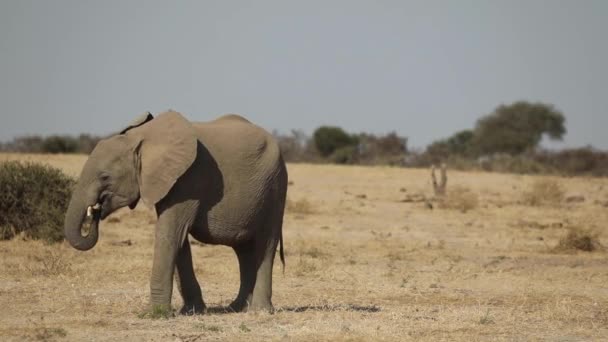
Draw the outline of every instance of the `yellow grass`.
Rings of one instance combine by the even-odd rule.
[[[572,226],[592,228],[600,242],[606,247],[608,179],[554,178],[566,195],[583,194],[586,201],[553,206],[532,206],[522,202],[522,197],[540,177],[450,171],[448,189],[461,187],[476,195],[477,203],[473,210],[436,210],[419,201],[402,202],[407,193],[432,198],[432,187],[428,171],[382,167],[353,167],[289,164],[291,206],[286,213],[284,231],[287,267],[283,276],[279,262],[275,266],[273,300],[277,314],[227,314],[214,309],[209,315],[155,320],[138,318],[148,300],[148,283],[153,253],[154,214],[141,206],[134,211],[122,210],[112,215],[115,219],[102,222],[99,244],[89,252],[79,252],[65,244],[48,246],[40,242],[17,240],[0,243],[0,340],[6,340],[191,341],[221,340],[232,341],[286,340],[301,341],[374,341],[420,341],[605,340],[608,336],[608,255],[605,251],[556,253],[554,249]],[[195,270],[209,308],[220,308],[231,302],[238,290],[237,262],[233,252],[225,246],[193,245]],[[77,176],[86,158],[79,156],[0,155],[0,160],[16,158],[43,161]],[[174,306],[180,306],[179,295],[174,291]]]
[[[465,212],[475,209],[478,205],[478,197],[476,193],[465,187],[461,186],[455,186],[448,190],[446,194],[438,199],[440,208],[459,210]]]
[[[560,183],[554,179],[542,178],[533,182],[527,191],[523,192],[522,197],[523,203],[534,206],[547,205],[557,205],[561,203],[564,197],[564,192]]]

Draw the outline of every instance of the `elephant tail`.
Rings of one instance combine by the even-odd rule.
[[[280,169],[280,186],[281,184],[280,196],[282,203],[280,209],[280,213],[279,220],[280,218],[279,233],[279,252],[280,258],[282,265],[282,271],[284,276],[285,270],[285,262],[283,240],[283,220],[284,214],[287,195],[288,179],[288,175],[286,166],[284,161],[281,155],[279,155]]]
[[[284,256],[283,237],[282,230],[281,228],[280,241],[279,239],[280,246],[279,255],[280,253],[280,258],[282,265],[282,271],[284,275],[285,269],[285,260]]]

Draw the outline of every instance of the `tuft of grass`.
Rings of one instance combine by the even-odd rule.
[[[298,262],[296,266],[295,267],[295,272],[297,276],[304,276],[307,274],[315,272],[317,269],[317,267],[314,262],[311,261],[305,258],[300,257]]]
[[[490,317],[490,312],[489,307],[486,312],[479,320],[479,324],[484,325],[491,324],[495,323],[494,322],[493,318]]]
[[[405,259],[403,254],[399,252],[394,251],[390,251],[386,256],[387,257],[389,261],[393,262],[400,261]]]
[[[306,215],[312,214],[315,212],[313,204],[305,198],[298,199],[300,200],[295,200],[287,199],[286,208],[287,212],[295,214]]]
[[[303,249],[300,253],[301,255],[308,256],[314,259],[327,257],[327,253],[316,247],[311,247],[309,248]]]
[[[121,221],[121,219],[117,217],[109,217],[107,220],[108,223],[120,223]]]
[[[201,330],[206,331],[217,333],[218,332],[222,332],[222,330],[220,326],[212,325],[207,325],[203,323],[196,324]]]
[[[34,262],[35,266],[28,265],[27,268],[30,273],[35,276],[38,275],[47,276],[55,276],[65,274],[71,270],[71,265],[70,261],[65,259],[64,255],[58,252],[49,252],[42,255],[35,255],[30,257]]]
[[[559,241],[557,246],[555,246],[554,251],[560,252],[561,251],[582,251],[591,252],[604,249],[599,240],[599,233],[593,231],[589,229],[570,227],[567,232]]]
[[[60,170],[45,165],[33,163],[23,163],[15,161],[0,162],[0,214],[0,240],[7,240],[19,235],[29,238],[43,240],[49,242],[60,242],[64,239],[63,228],[64,217],[75,181]]]
[[[251,329],[246,326],[245,323],[241,323],[239,326],[239,328],[241,331],[246,333],[247,332],[251,332]]]
[[[478,197],[476,193],[469,189],[465,187],[461,186],[455,186],[447,190],[445,196],[440,197],[439,202],[439,207],[443,209],[447,209],[458,210],[462,212],[466,212],[477,208],[478,204]]]
[[[51,328],[43,327],[45,328],[41,328],[37,329],[35,337],[37,340],[44,341],[51,341],[56,339],[57,338],[63,338],[67,336],[67,332],[65,329],[61,328]]]
[[[171,318],[175,316],[174,312],[172,308],[164,305],[154,305],[149,309],[139,314],[137,318],[144,319],[151,319],[155,320],[162,319],[167,319]]]
[[[533,206],[556,205],[563,201],[564,195],[564,191],[561,185],[555,180],[545,178],[541,178],[533,182],[529,190],[525,191],[522,195],[522,203]]]

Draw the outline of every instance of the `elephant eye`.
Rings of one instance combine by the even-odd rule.
[[[103,182],[106,182],[110,180],[110,175],[106,173],[102,173],[99,175],[99,179]]]

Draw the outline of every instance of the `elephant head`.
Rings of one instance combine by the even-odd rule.
[[[197,146],[197,137],[193,126],[178,112],[166,112],[155,118],[148,112],[119,133],[99,142],[86,162],[74,190],[66,214],[64,228],[66,238],[73,247],[80,250],[89,250],[97,243],[99,222],[117,209],[127,206],[133,209],[141,197],[147,206],[153,206],[167,194],[177,180],[191,165],[196,158]],[[83,236],[83,222],[92,215],[92,222],[88,234]]]

